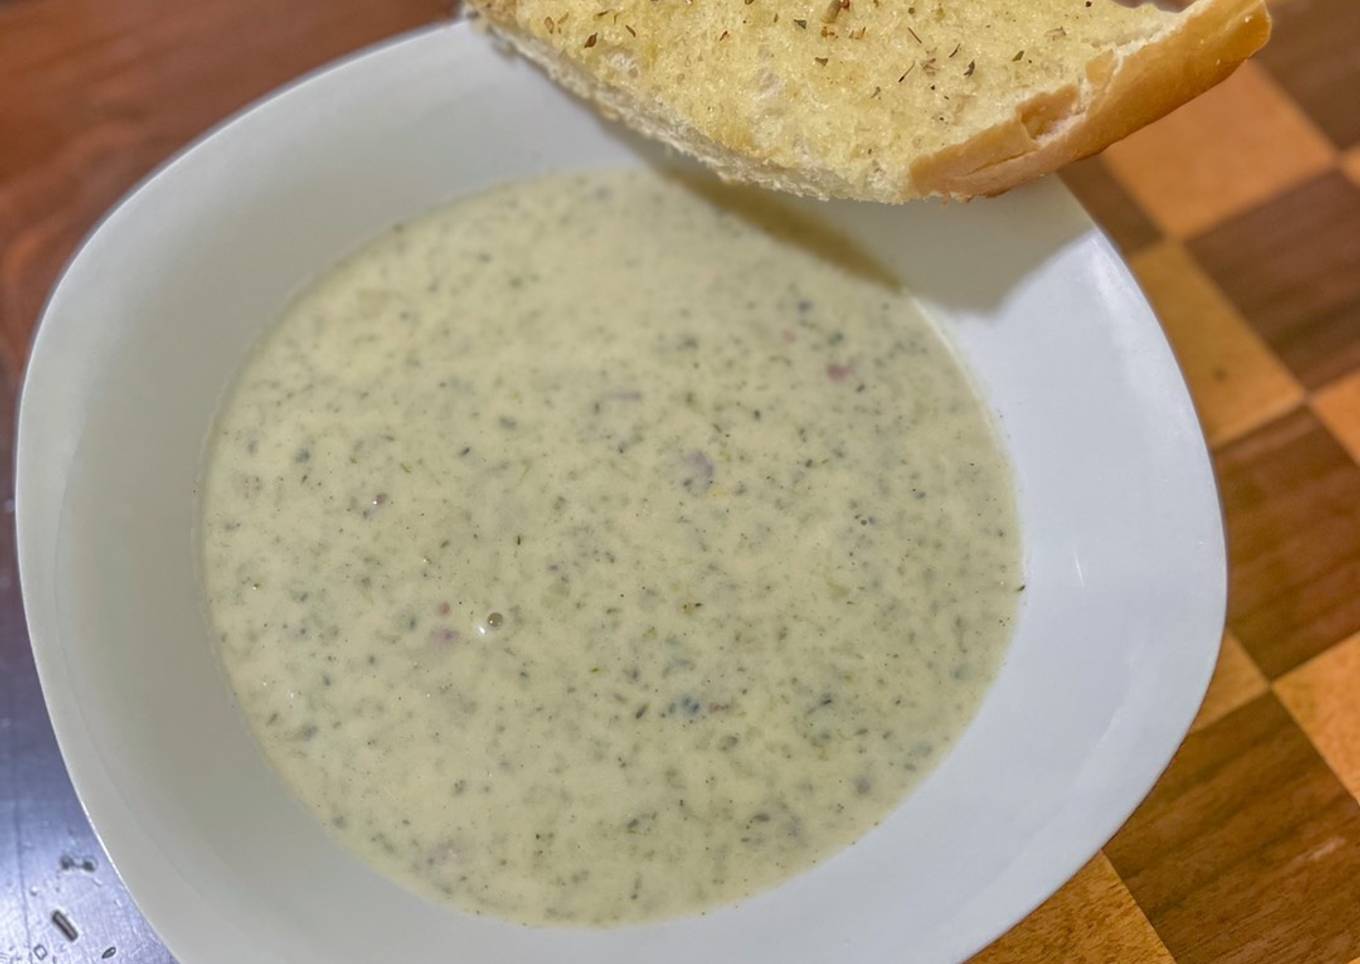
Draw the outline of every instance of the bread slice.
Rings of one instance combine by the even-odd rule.
[[[1175,1],[1105,0],[470,0],[493,30],[568,88],[597,104],[605,113],[703,160],[726,179],[751,182],[799,194],[896,202],[923,196],[967,197],[999,193],[1096,151],[1178,106],[1221,80],[1268,39],[1271,24],[1263,0],[1198,0],[1183,11],[1163,9]]]

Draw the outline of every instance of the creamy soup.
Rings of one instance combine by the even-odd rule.
[[[1022,588],[1011,477],[988,416],[948,347],[890,277],[819,231],[649,172],[565,176],[498,188],[389,231],[312,285],[257,348],[221,415],[203,486],[203,578],[224,664],[252,729],[284,779],[335,835],[392,878],[465,909],[532,923],[614,924],[703,911],[776,884],[852,844],[882,820],[962,732],[999,666]]]

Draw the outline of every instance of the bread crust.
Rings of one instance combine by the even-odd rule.
[[[915,160],[907,169],[871,184],[854,182],[832,169],[804,170],[776,164],[767,157],[733,150],[713,140],[665,105],[629,89],[606,83],[551,45],[520,28],[515,19],[516,0],[470,0],[494,33],[563,86],[595,104],[603,114],[704,162],[722,178],[822,199],[834,197],[895,203],[931,196],[960,199],[999,194],[1093,153],[1162,116],[1220,82],[1270,38],[1270,18],[1263,0],[1199,0],[1181,23],[1161,37],[1129,51],[1106,50],[1088,62],[1082,81],[1035,95],[1018,106],[1013,116],[952,146]]]
[[[911,186],[917,194],[966,197],[998,194],[1098,151],[1166,114],[1219,83],[1269,40],[1271,23],[1263,0],[1200,0],[1183,26],[1123,57],[1108,51],[1088,62],[1085,93],[1075,88],[1052,92],[1023,104],[1011,120],[985,131],[962,143],[915,162],[910,171]],[[1035,131],[1032,120],[1044,112],[1043,98],[1070,97],[1074,108]]]

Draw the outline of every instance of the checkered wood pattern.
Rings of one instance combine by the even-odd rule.
[[[981,962],[1228,962],[1360,964],[1360,0],[1271,0],[1278,28],[1269,48],[1215,91],[1062,176],[1120,247],[1147,292],[1182,363],[1215,456],[1231,547],[1231,605],[1218,668],[1198,720],[1167,772],[1128,823],[1063,889],[981,955]],[[76,241],[111,202],[156,163],[225,114],[302,71],[381,36],[447,14],[448,0],[200,0],[185,5],[159,0],[0,0],[0,344],[11,374],[19,370],[41,300]]]
[[[980,962],[1243,962],[1317,964],[1360,962],[1360,4],[1354,0],[1275,0],[1276,33],[1268,49],[1209,94],[1062,176],[1120,247],[1155,308],[1183,367],[1215,458],[1230,543],[1230,615],[1215,677],[1191,733],[1156,788],[1111,842],[1056,895],[976,959]]]

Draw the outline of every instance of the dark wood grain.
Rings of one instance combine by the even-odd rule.
[[[448,16],[452,0],[194,0],[188,4],[154,0],[29,0],[0,5],[0,349],[13,372],[21,365],[31,327],[51,285],[76,244],[110,205],[166,157],[231,113],[295,76],[378,39]]]
[[[1310,411],[1301,409],[1266,425],[1221,450],[1217,457],[1218,478],[1227,521],[1231,572],[1229,626],[1268,677],[1276,677],[1360,629],[1360,468]]]
[[[1061,174],[1062,179],[1096,221],[1127,256],[1157,241],[1161,235],[1159,229],[1122,186],[1099,157],[1091,157],[1068,166]]]
[[[1307,738],[1272,694],[1266,694],[1191,736],[1146,801],[1104,851],[1178,962],[1305,964],[1348,961],[1360,952],[1360,930],[1355,927],[1356,908],[1360,906],[1360,806],[1330,771]]]
[[[0,461],[4,498],[8,501],[13,389],[39,309],[72,249],[111,204],[150,170],[207,128],[283,82],[352,50],[449,14],[450,0],[196,0],[180,4],[162,0],[0,0],[0,361]],[[71,788],[45,715],[25,632],[15,573],[12,519],[7,508],[0,535],[0,962],[166,964],[171,961],[107,862]],[[75,930],[73,940],[52,919],[59,911]]]
[[[1360,469],[1311,409],[1346,440],[1360,437],[1360,286],[1360,178],[1332,171],[1332,144],[1360,150],[1360,0],[1271,0],[1278,29],[1259,66],[1240,71],[1233,88],[1171,117],[1119,166],[1097,158],[1071,167],[1064,178],[1124,251],[1155,257],[1162,224],[1181,224],[1191,258],[1160,258],[1169,334],[1187,358],[1194,338],[1214,340],[1214,350],[1195,349],[1234,371],[1276,369],[1271,393],[1200,393],[1197,400],[1240,428],[1216,455],[1231,543],[1234,669],[1218,675],[1232,691],[1216,702],[1151,795],[1105,852],[984,957],[996,962],[1160,961],[1347,964],[1360,955],[1360,820],[1354,795],[1360,740],[1351,703],[1360,681],[1335,678],[1355,666],[1360,622]],[[453,0],[0,0],[0,495],[8,499],[13,388],[38,311],[61,266],[98,217],[135,182],[197,135],[280,83],[373,41],[448,15]],[[42,707],[15,585],[12,519],[0,522],[0,962],[169,962],[104,858],[70,787]],[[1275,417],[1303,395],[1243,326],[1207,323],[1219,289],[1298,379],[1312,389],[1296,412]],[[1192,218],[1170,217],[1191,201],[1177,167],[1210,172]],[[74,942],[53,924],[53,911],[66,913],[77,930]]]
[[[1187,246],[1196,259],[1304,384],[1314,388],[1360,366],[1360,186],[1335,170],[1283,194],[1192,239]]]
[[[1260,54],[1261,61],[1310,118],[1340,147],[1346,148],[1360,143],[1360,58],[1360,4],[1352,0],[1286,0],[1272,5],[1275,27],[1273,40]]]

